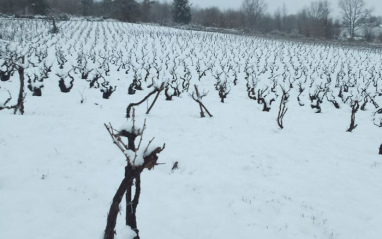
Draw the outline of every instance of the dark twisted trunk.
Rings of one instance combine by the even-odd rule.
[[[357,101],[355,101],[353,105],[352,103],[352,108],[351,121],[349,129],[348,128],[347,132],[352,132],[357,126],[357,124],[355,124],[355,115],[357,112],[360,106],[359,107],[359,102]]]
[[[157,100],[160,94],[164,88],[164,83],[162,83],[161,87],[157,90],[157,94],[154,99],[152,103],[146,113],[146,114],[150,114],[149,113],[153,107]]]
[[[119,211],[119,206],[122,200],[124,194],[126,191],[126,225],[130,226],[137,234],[136,239],[139,239],[138,232],[139,232],[137,228],[136,217],[135,211],[138,204],[138,200],[140,193],[140,174],[143,170],[143,167],[133,167],[129,165],[125,167],[125,177],[122,181],[113,199],[113,201],[110,207],[104,237],[104,239],[114,239],[115,230],[116,222]],[[133,202],[131,202],[131,189],[133,185],[133,180],[136,179],[136,186],[138,182],[139,188],[139,192],[136,188],[136,194],[134,198]]]
[[[127,108],[126,111],[126,118],[130,118],[130,114],[132,107],[137,106],[144,102],[145,101],[152,95],[158,92],[159,90],[159,94],[162,89],[163,91],[164,82],[159,89],[157,88],[156,88],[146,96],[140,101],[136,103],[130,103]],[[150,110],[155,102],[156,101],[154,101],[150,109],[148,110]]]
[[[129,207],[126,211],[126,225],[130,226],[137,234],[137,236],[133,239],[139,239],[139,231],[137,226],[136,213],[137,206],[138,206],[141,189],[140,185],[140,173],[136,175],[135,182],[135,193],[134,198],[135,199],[131,200],[131,184],[130,189],[128,187],[128,191],[130,191],[130,199],[128,205],[125,206]]]
[[[134,142],[137,136],[135,132],[131,133],[124,130],[119,132],[114,130],[111,125],[109,126],[105,125],[106,128],[113,140],[113,141],[126,156],[128,164],[125,168],[125,175],[114,197],[108,213],[107,222],[103,239],[114,239],[117,217],[120,210],[119,206],[125,193],[126,193],[126,225],[136,232],[134,239],[139,239],[139,231],[137,227],[136,212],[141,192],[141,184],[140,175],[145,168],[151,170],[157,163],[158,158],[157,154],[164,150],[165,144],[161,147],[158,147],[149,154],[143,158],[144,162],[140,167],[135,165],[136,154],[134,159],[130,159],[124,151],[129,150],[135,152],[139,150],[140,144],[137,149]],[[127,137],[129,141],[128,146],[123,142],[120,136]],[[134,178],[135,180],[135,192],[133,200],[132,198],[132,190]],[[135,131],[134,125],[131,130]],[[131,164],[131,160],[133,160],[133,164]],[[136,116],[133,113],[133,118]],[[145,128],[145,123],[143,129]],[[142,135],[143,131],[140,134]],[[151,140],[149,144],[150,146]]]
[[[119,212],[119,205],[123,197],[125,191],[126,191],[127,180],[128,179],[124,178],[121,183],[113,199],[113,201],[110,207],[109,212],[107,219],[107,223],[104,236],[103,238],[106,239],[114,239],[116,220],[117,220],[117,216]]]
[[[213,117],[213,116],[208,110],[205,106],[199,99],[201,99],[203,96],[200,95],[198,89],[196,85],[194,85],[195,90],[197,98],[194,98],[193,96],[194,101],[196,101],[199,105],[200,109],[201,113],[200,111],[201,118],[204,118],[205,117],[203,109],[206,111],[209,116],[209,117]]]
[[[25,114],[24,113],[24,81],[25,83],[24,74],[24,68],[23,66],[19,66],[17,70],[18,70],[20,82],[20,87],[18,99],[16,107],[15,105],[14,114],[16,114],[18,110],[19,111],[20,111],[21,115]],[[22,64],[24,64],[25,60],[24,56],[23,58],[22,56]]]

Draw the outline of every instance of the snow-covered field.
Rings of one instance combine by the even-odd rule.
[[[165,81],[167,95],[179,91],[180,95],[167,101],[163,90],[149,115],[144,114],[154,97],[136,107],[136,122],[140,125],[147,119],[145,139],[167,144],[165,150],[159,154],[159,162],[164,164],[142,173],[142,191],[137,211],[137,220],[141,238],[193,239],[252,238],[276,239],[283,238],[303,239],[318,238],[349,239],[382,239],[382,158],[378,153],[381,137],[379,114],[374,114],[382,104],[382,56],[381,51],[275,41],[258,38],[185,31],[159,27],[111,22],[72,21],[58,23],[61,31],[57,36],[49,34],[49,22],[0,20],[4,40],[12,42],[3,51],[0,64],[7,63],[13,54],[26,57],[26,84],[25,115],[13,115],[13,110],[0,110],[0,238],[80,239],[89,238],[102,238],[111,201],[124,175],[125,158],[112,141],[103,124],[109,122],[117,128],[125,123],[126,108],[129,103],[140,101],[156,86]],[[0,108],[12,94],[9,105],[16,104],[19,87],[19,76],[16,71],[9,80],[0,82]],[[208,94],[201,100],[214,117],[200,118],[200,107],[191,97],[195,85]],[[116,239],[129,238],[130,231],[124,225],[125,210],[123,201],[117,224]],[[283,89],[289,92],[283,130],[276,124]],[[357,101],[361,107],[367,99],[367,104],[355,114],[356,129],[348,133],[352,108]],[[60,78],[68,89],[71,85],[71,76],[75,79],[69,93],[62,93],[59,86]],[[101,96],[110,86],[115,90],[107,100]],[[42,97],[32,96],[36,88],[42,89]],[[219,90],[228,94],[222,104]],[[90,72],[87,81],[80,74]],[[176,161],[179,169],[171,170]],[[270,112],[263,112],[264,103]],[[135,90],[140,83],[143,90]],[[51,65],[51,72],[44,71]]]

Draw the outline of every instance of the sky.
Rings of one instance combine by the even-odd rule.
[[[295,13],[301,9],[305,6],[309,5],[311,1],[307,0],[291,0],[287,1],[273,0],[266,0],[268,7],[268,12],[272,13],[285,2],[289,14],[290,13]],[[242,0],[189,0],[194,6],[198,6],[203,8],[207,7],[216,6],[223,10],[230,8],[236,9],[240,8]],[[367,7],[373,9],[373,14],[378,16],[382,16],[382,0],[365,0]],[[329,0],[335,16],[339,14],[338,4],[338,0],[333,1]]]

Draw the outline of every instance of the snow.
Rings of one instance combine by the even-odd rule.
[[[115,239],[133,239],[136,235],[136,233],[128,227],[124,227],[119,230],[121,231],[116,232],[116,234]]]
[[[136,146],[136,147],[140,147],[137,150],[138,151],[129,150],[125,150],[124,153],[130,160],[131,164],[135,166],[140,166],[144,164],[144,157],[145,157],[151,154],[154,150],[158,148],[162,148],[163,144],[161,145],[156,144],[158,143],[150,143],[149,140],[142,140],[141,145],[139,146],[140,137],[137,137],[136,142],[135,140]]]
[[[132,119],[130,120],[128,120],[119,127],[119,131],[123,131],[123,130],[127,132],[133,133],[133,127],[134,128],[134,132],[136,135],[140,135],[141,129],[140,125],[143,125],[143,123],[138,122],[136,118],[135,120],[134,127],[133,126],[133,124]]]
[[[166,143],[166,149],[159,154],[159,163],[167,163],[141,173],[142,191],[137,211],[137,222],[141,238],[189,239],[194,238],[230,238],[357,239],[361,238],[378,239],[382,238],[382,204],[380,198],[382,194],[382,160],[378,150],[381,140],[381,131],[373,122],[374,107],[369,103],[366,111],[356,112],[357,128],[351,133],[346,132],[350,122],[351,108],[341,102],[341,109],[336,109],[327,101],[321,104],[322,114],[315,114],[308,99],[309,83],[301,97],[306,106],[300,107],[297,101],[298,86],[291,90],[282,131],[276,124],[280,96],[272,105],[270,112],[262,112],[262,106],[247,96],[243,61],[239,59],[241,67],[236,87],[229,80],[231,91],[223,105],[214,88],[216,81],[210,72],[198,83],[196,71],[191,67],[192,77],[190,92],[194,91],[193,84],[199,85],[199,92],[209,91],[202,101],[214,116],[200,119],[198,104],[185,93],[166,102],[163,91],[149,115],[144,114],[155,96],[136,108],[136,128],[141,127],[143,120],[147,119],[141,151],[145,149],[149,140],[156,136],[149,150]],[[58,86],[58,79],[55,75],[59,70],[55,57],[54,42],[58,41],[67,52],[63,32],[54,37],[45,36],[49,41],[49,61],[54,63],[49,79],[44,80],[43,97],[35,97],[27,90],[24,116],[14,115],[8,110],[0,110],[0,238],[80,239],[89,238],[102,238],[110,203],[124,175],[125,157],[113,143],[103,124],[110,122],[114,127],[129,128],[125,118],[126,108],[129,103],[143,99],[153,88],[137,91],[135,95],[127,95],[127,89],[134,75],[132,70],[128,75],[112,66],[108,80],[119,87],[107,101],[97,89],[89,89],[89,83],[77,77],[71,92],[62,95]],[[110,22],[75,22],[61,23],[60,27],[68,26],[66,36],[70,36],[68,44],[77,41],[76,50],[87,38],[89,45],[84,44],[85,52],[95,49],[102,51],[104,44],[103,36],[95,43],[83,33],[89,31],[94,36],[96,27],[103,33],[114,27],[122,33],[137,33],[140,41],[150,32],[158,32],[169,41],[167,45],[174,44],[173,48],[162,48],[157,38],[138,43],[133,61],[139,68],[142,46],[156,47],[163,56],[172,49],[181,50],[175,42],[191,32],[158,27]],[[327,61],[344,59],[346,73],[359,58],[345,59],[346,49],[328,48],[308,45],[309,50],[318,57],[314,63],[332,65]],[[235,36],[228,41],[242,49],[240,55],[250,50],[240,40],[276,48],[284,44],[294,51],[299,52],[294,44]],[[350,49],[351,53],[367,61],[354,67],[353,72],[374,65],[377,72],[381,67],[381,55]],[[16,72],[9,82],[0,82],[1,96],[6,98],[8,88],[13,96],[10,106],[17,100],[18,76]],[[273,60],[273,56],[261,57],[258,71],[255,56],[252,60],[255,79],[262,80],[255,89],[264,89],[264,79],[268,80],[269,73],[260,74],[267,59]],[[134,237],[134,232],[125,226],[123,201],[116,229],[118,239]],[[197,48],[226,45],[223,34],[207,33],[215,39],[215,43],[202,42]],[[124,48],[117,42],[123,38],[116,34],[116,39],[109,39],[108,46]],[[317,72],[310,72],[318,85],[323,80]],[[327,52],[331,57],[319,58],[320,52]],[[83,92],[86,101],[82,104],[79,92]],[[171,171],[174,162],[178,162],[178,170]],[[184,69],[180,66],[176,71],[182,76]],[[199,40],[195,37],[189,40],[196,44]],[[223,57],[222,52],[217,52],[219,58]],[[335,83],[336,68],[332,78]],[[276,79],[281,82],[282,74]],[[69,60],[76,59],[76,53]],[[27,33],[17,33],[21,37]]]

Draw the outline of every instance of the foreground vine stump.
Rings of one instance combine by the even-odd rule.
[[[154,138],[148,142],[146,147],[143,147],[142,142],[143,136],[146,126],[146,121],[142,128],[135,128],[135,117],[133,112],[133,114],[131,125],[119,131],[114,129],[109,122],[109,125],[105,124],[105,126],[112,139],[114,144],[119,148],[124,155],[127,161],[127,165],[125,168],[125,175],[118,189],[113,198],[109,211],[107,219],[107,224],[105,230],[104,239],[114,239],[116,222],[119,211],[119,206],[125,193],[126,195],[126,225],[131,227],[131,229],[135,231],[137,235],[134,239],[139,239],[139,232],[136,219],[136,211],[139,201],[141,190],[141,174],[144,169],[152,170],[157,164],[158,154],[164,150],[165,144],[161,147],[151,147]],[[134,197],[132,197],[133,185],[135,186],[135,190]],[[138,145],[136,148],[135,141],[138,137],[139,139]],[[123,137],[127,138],[127,142],[123,142]]]

